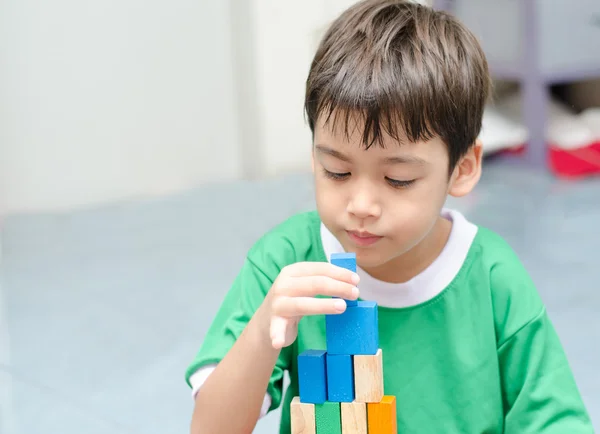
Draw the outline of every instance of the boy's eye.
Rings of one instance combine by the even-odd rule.
[[[332,172],[327,170],[323,168],[324,175],[331,179],[337,180],[341,180],[345,179],[350,176],[350,172],[342,173]]]
[[[405,188],[410,186],[417,180],[397,180],[389,178],[386,177],[386,180],[392,187],[397,188]]]

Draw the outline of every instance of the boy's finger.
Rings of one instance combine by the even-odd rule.
[[[359,291],[357,287],[351,284],[325,276],[316,276],[306,276],[290,278],[284,283],[289,286],[286,292],[289,296],[306,297],[313,297],[317,295],[322,295],[334,297],[339,297],[352,300],[358,299]]]
[[[287,330],[289,320],[282,317],[277,316],[272,318],[270,326],[270,334],[272,345],[274,349],[281,349],[285,343],[286,328]]]
[[[344,312],[346,308],[346,302],[341,299],[320,298],[306,297],[279,297],[273,306],[274,315],[285,317],[293,317],[310,315],[331,314],[338,314]]]
[[[341,267],[333,265],[327,262],[299,262],[287,266],[286,269],[290,276],[295,277],[320,275],[329,277],[333,279],[339,280],[356,285],[360,281],[358,274]]]

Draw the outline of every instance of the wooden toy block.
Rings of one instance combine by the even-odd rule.
[[[322,404],[315,405],[316,426],[317,434],[342,434],[341,427],[341,410],[340,403],[332,402],[329,401]]]
[[[330,260],[331,264],[347,269],[356,273],[356,253],[335,253],[331,255]],[[347,306],[357,306],[357,300],[349,300],[345,299]]]
[[[379,403],[367,403],[368,434],[397,434],[396,398],[393,396],[384,396]]]
[[[342,434],[368,434],[367,425],[367,410],[366,403],[353,402],[349,403],[343,402],[341,405]]]
[[[292,400],[290,409],[291,429],[291,434],[316,434],[316,427],[315,404],[301,403],[300,401],[300,397],[294,397]]]
[[[340,314],[336,314],[326,315],[326,337],[327,353],[332,354],[367,355],[375,355],[379,347],[378,318],[377,303],[372,301],[359,301],[356,306],[348,306],[344,312]]]
[[[375,403],[380,402],[384,395],[384,384],[383,369],[382,350],[380,348],[375,355],[360,355],[354,356],[355,395],[356,402]]]
[[[338,355],[326,354],[327,365],[326,369],[327,375],[327,385],[328,401],[337,402],[352,402],[354,399],[354,369],[352,356],[348,355]]]
[[[321,404],[327,400],[326,373],[326,351],[322,350],[306,350],[298,356],[298,373],[300,400],[303,403]]]

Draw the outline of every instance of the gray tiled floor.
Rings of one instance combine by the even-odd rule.
[[[269,181],[216,185],[160,200],[121,204],[69,214],[24,216],[7,219],[3,233],[2,284],[0,292],[0,432],[4,434],[187,433],[192,404],[182,375],[195,351],[219,303],[241,263],[245,251],[262,232],[294,212],[310,208],[313,204],[310,177],[299,175]],[[472,197],[450,203],[476,222],[496,230],[511,243],[529,269],[551,313],[596,426],[600,431],[600,353],[597,348],[600,341],[600,266],[600,179],[569,183],[501,162],[486,166],[484,178]],[[261,422],[255,432],[274,433],[278,414],[273,414]]]

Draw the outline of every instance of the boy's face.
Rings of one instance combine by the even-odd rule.
[[[431,240],[442,235],[440,213],[448,194],[459,196],[469,193],[478,181],[481,169],[481,147],[478,143],[458,164],[452,175],[448,175],[449,158],[446,146],[439,137],[427,142],[410,143],[404,139],[402,145],[390,137],[385,135],[383,148],[376,144],[366,151],[361,141],[362,128],[349,128],[356,132],[348,139],[341,128],[333,129],[319,120],[315,128],[313,152],[313,167],[315,182],[317,209],[324,224],[338,239],[346,251],[356,252],[358,264],[365,270],[381,270],[387,266],[399,265],[398,261],[414,255],[427,261],[430,249],[447,240]],[[408,261],[414,264],[416,257]]]

